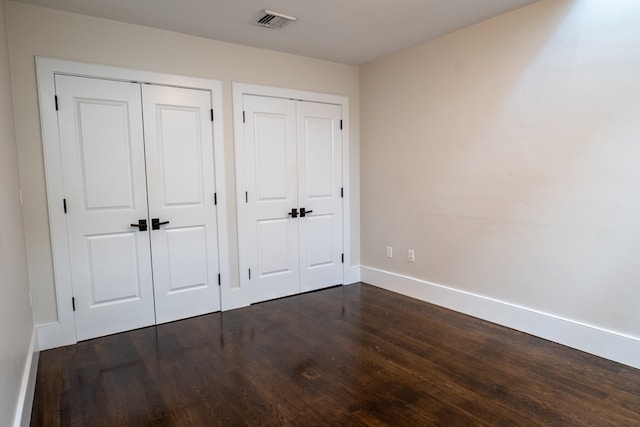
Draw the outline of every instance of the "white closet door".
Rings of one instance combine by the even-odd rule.
[[[342,181],[342,134],[340,129],[341,107],[336,105],[308,102],[297,102],[298,168],[298,190],[300,207],[312,212],[300,218],[300,291],[305,292],[343,283],[342,253],[343,249],[343,214],[341,193]]]
[[[250,271],[240,273],[250,275],[249,285],[251,302],[262,301],[299,293],[299,239],[298,226],[299,218],[295,218],[291,215],[292,209],[298,209],[297,196],[295,102],[290,100],[244,95],[243,104],[245,115],[245,139],[244,143],[246,167],[246,222],[247,250],[245,251]]]
[[[211,117],[211,94],[207,91],[147,85],[143,85],[144,125],[146,143],[147,177],[149,184],[149,212],[157,324],[212,312],[220,310],[220,297],[218,278],[217,216],[214,202],[215,184],[213,139]],[[163,224],[155,228],[153,222]]]
[[[149,241],[149,232],[129,225],[147,219],[147,200],[140,86],[136,84],[58,75],[55,79],[59,108],[58,113],[67,214],[67,225],[72,273],[77,339],[81,340],[155,324]]]

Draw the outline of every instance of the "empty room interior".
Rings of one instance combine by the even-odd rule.
[[[0,426],[397,425],[640,425],[640,0],[498,0],[200,1],[0,0]]]

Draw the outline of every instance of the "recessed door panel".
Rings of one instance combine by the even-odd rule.
[[[335,167],[335,144],[340,141],[335,141],[335,122],[332,118],[303,116],[301,119],[304,132],[304,151],[305,155],[306,187],[305,191],[307,199],[316,198],[331,198],[337,186],[334,175]]]
[[[302,269],[316,268],[329,266],[335,264],[336,259],[334,253],[335,244],[334,239],[335,234],[333,229],[335,225],[335,221],[334,214],[329,214],[325,215],[314,215],[306,219],[306,248],[307,257],[305,258],[306,264]]]
[[[291,256],[297,252],[297,248],[290,247],[291,239],[289,235],[291,227],[290,228],[289,219],[277,219],[273,220],[264,220],[258,222],[258,229],[259,267],[259,278],[263,278],[274,275],[291,273]]]
[[[256,113],[254,117],[255,123],[255,146],[257,197],[258,201],[279,200],[286,200],[288,187],[287,164],[287,157],[292,154],[287,152],[287,115]]]
[[[75,310],[77,339],[81,340],[155,324],[149,240],[149,232],[133,226],[147,219],[147,202],[140,88],[137,84],[96,79],[56,75],[56,88],[59,104],[58,114],[66,205],[67,229]]]
[[[201,205],[203,201],[203,178],[202,139],[200,117],[201,109],[169,105],[156,105],[157,114],[156,121],[157,148],[160,152],[159,160],[161,163],[159,172],[162,180],[163,202],[164,206],[179,205]]]
[[[203,226],[195,226],[193,227],[185,227],[165,230],[164,234],[166,239],[169,269],[169,279],[168,294],[196,288],[206,287],[208,283],[206,240],[206,228]]]
[[[147,175],[149,186],[149,209],[157,324],[216,311],[220,309],[218,250],[217,212],[214,203],[216,189],[214,163],[214,146],[211,117],[211,95],[209,91],[147,85],[143,86],[144,121]],[[154,229],[154,219],[159,225]]]
[[[133,174],[131,160],[132,143],[140,142],[131,140],[128,103],[124,101],[114,101],[98,99],[76,98],[74,100],[78,122],[77,139],[80,152],[86,209],[104,209],[133,208]]]
[[[133,299],[140,299],[141,293],[140,272],[138,268],[138,250],[135,232],[127,232],[107,235],[87,236],[88,253],[90,270],[90,283],[92,294],[91,308],[101,304],[111,304]]]

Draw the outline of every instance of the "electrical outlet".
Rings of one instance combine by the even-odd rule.
[[[393,254],[393,250],[391,246],[388,246],[386,249],[386,255],[388,258],[392,258]]]
[[[414,250],[408,250],[408,261],[410,262],[414,262],[415,260],[415,254]]]

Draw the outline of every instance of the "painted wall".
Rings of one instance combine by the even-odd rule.
[[[362,264],[547,313],[640,339],[640,1],[546,0],[362,66],[361,71],[361,232]],[[415,263],[407,262],[407,249],[415,250]],[[386,258],[386,246],[393,246],[394,258]]]
[[[18,162],[15,138],[7,34],[5,0],[0,0],[0,293],[0,426],[12,426],[19,398],[21,383],[28,359],[33,328],[32,314],[29,299],[29,289],[26,257],[19,189]]]
[[[226,177],[228,205],[232,283],[238,283],[237,240],[235,202],[231,81],[235,81],[344,95],[350,98],[351,185],[352,264],[359,265],[359,166],[359,75],[356,67],[209,40],[176,33],[62,12],[9,1],[8,6],[12,72],[14,76],[14,90],[21,95],[15,99],[16,117],[16,130],[24,195],[25,213],[24,218],[35,319],[37,324],[57,321],[45,187],[37,95],[34,56],[39,55],[65,59],[220,80],[223,84]]]

